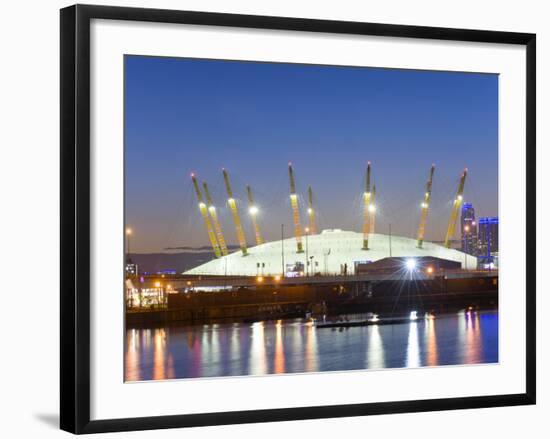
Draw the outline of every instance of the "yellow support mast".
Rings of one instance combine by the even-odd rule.
[[[375,224],[376,206],[375,202],[376,194],[376,185],[373,185],[371,203],[371,205],[369,209],[370,217],[370,233],[374,234],[375,232]]]
[[[220,247],[221,253],[224,256],[228,254],[228,251],[219,220],[217,214],[216,208],[214,204],[207,185],[206,181],[203,181],[203,186],[206,199],[207,203],[208,211],[212,220],[218,243]]]
[[[467,173],[467,167],[463,172],[461,176],[458,188],[456,197],[453,203],[451,214],[448,225],[447,232],[444,245],[448,248],[452,247],[451,246],[451,241],[454,234],[459,209],[462,204],[463,200],[463,193],[465,181]]]
[[[288,168],[289,173],[290,187],[290,198],[292,210],[294,227],[295,235],[297,246],[297,253],[302,253],[303,251],[302,236],[300,220],[298,202],[294,177],[293,172],[292,165],[290,162]]]
[[[203,200],[202,194],[195,176],[195,174],[191,174],[193,184],[196,194],[198,202],[199,210],[204,221],[209,238],[216,258],[219,258],[221,255],[221,251],[219,246],[211,223],[208,214],[207,207]]]
[[[418,229],[417,238],[417,247],[421,249],[423,244],[425,233],[425,229],[429,207],[431,199],[431,196],[433,177],[435,169],[435,165],[432,164],[428,180],[426,184],[426,188],[423,201],[421,204],[421,217]]]
[[[224,169],[222,170],[228,197],[228,203],[230,207],[232,214],[236,230],[237,237],[243,256],[245,256],[248,254],[246,241],[239,216],[235,199],[234,199],[227,171]]]
[[[371,206],[372,201],[371,197],[372,197],[370,185],[371,173],[371,162],[369,161],[367,165],[366,181],[366,185],[364,195],[364,212],[363,235],[363,249],[368,251],[369,247],[368,240],[369,240],[370,228],[370,216],[372,208]]]
[[[256,242],[257,246],[263,244],[264,242],[261,235],[259,225],[257,219],[258,209],[254,202],[251,188],[248,184],[246,187],[247,191],[249,207],[249,212],[251,217],[252,223],[254,230]]]
[[[310,234],[317,234],[317,229],[315,217],[315,212],[313,206],[313,194],[311,186],[309,186],[308,189],[308,210],[309,224]]]

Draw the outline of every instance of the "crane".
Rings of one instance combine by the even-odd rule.
[[[204,221],[205,225],[208,235],[210,241],[216,258],[219,258],[222,254],[209,218],[207,209],[206,205],[203,200],[202,194],[200,190],[199,186],[194,173],[191,176],[191,177],[196,194],[198,202],[199,210]]]
[[[297,246],[297,253],[303,253],[302,235],[300,221],[298,202],[295,183],[292,166],[292,163],[289,163],[288,167],[290,184],[290,197],[293,219],[295,235]]]
[[[450,249],[451,245],[451,240],[454,234],[456,223],[457,218],[459,209],[462,204],[463,200],[463,194],[465,181],[467,173],[467,168],[465,168],[461,176],[456,196],[454,201],[449,220],[445,241],[444,246]]]
[[[366,185],[364,195],[364,212],[363,235],[363,249],[368,251],[369,247],[368,240],[369,240],[370,228],[370,215],[373,208],[372,206],[370,182],[371,176],[371,163],[370,160],[367,164],[366,179]]]
[[[433,177],[435,169],[435,165],[433,163],[429,174],[429,178],[426,184],[426,188],[423,201],[421,204],[421,217],[417,235],[417,247],[421,249],[423,244],[425,233],[425,229],[427,218],[431,197],[432,185]]]
[[[221,252],[223,256],[227,255],[228,251],[219,220],[218,219],[216,208],[214,204],[208,188],[207,182],[203,180],[203,186],[206,199],[207,203],[208,211],[212,220],[212,221]]]
[[[225,184],[228,196],[228,203],[230,207],[232,213],[233,219],[235,225],[238,242],[243,255],[244,257],[248,254],[246,241],[237,208],[236,202],[233,196],[228,174],[226,170],[222,169]]]
[[[311,186],[309,186],[308,189],[308,210],[309,224],[310,234],[317,234],[317,230],[315,218],[315,212],[313,206],[313,194]]]
[[[263,240],[260,231],[259,225],[257,219],[258,209],[254,202],[251,188],[248,184],[246,187],[247,191],[249,207],[249,212],[251,217],[255,235],[257,245],[263,244]]]

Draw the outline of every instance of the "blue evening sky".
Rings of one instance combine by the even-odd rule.
[[[229,172],[249,242],[253,243],[253,234],[247,214],[245,184],[251,184],[260,211],[259,222],[267,240],[278,239],[282,222],[290,235],[292,222],[288,192],[288,161],[293,163],[302,205],[302,224],[306,222],[306,191],[309,184],[314,191],[319,227],[361,231],[361,201],[367,160],[372,162],[378,209],[376,231],[386,233],[391,222],[394,234],[414,237],[419,220],[420,206],[430,165],[436,163],[432,207],[428,219],[427,240],[442,240],[460,173],[465,166],[469,169],[465,190],[465,201],[473,203],[478,216],[498,215],[498,75],[440,72],[151,57],[127,56],[125,60],[125,134],[126,224],[133,228],[132,252],[160,251],[167,247],[209,245],[189,177],[191,172],[209,183],[219,211],[226,238],[231,244],[236,242],[221,172],[223,166]]]

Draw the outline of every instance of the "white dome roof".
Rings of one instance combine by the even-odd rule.
[[[372,262],[390,256],[390,236],[383,234],[369,234],[369,250],[362,250],[363,234],[355,232],[334,229],[322,231],[320,234],[307,236],[307,255],[315,265],[314,271],[329,274],[340,274],[342,264],[347,264],[348,273],[352,274],[356,262]],[[248,256],[242,256],[241,250],[203,264],[188,271],[183,274],[204,275],[253,276],[260,274],[267,276],[281,274],[282,270],[282,251],[284,247],[284,260],[285,266],[301,263],[305,265],[306,259],[306,237],[302,236],[304,252],[298,254],[295,237],[271,242],[248,248]],[[391,257],[411,257],[430,256],[459,262],[463,265],[467,261],[467,268],[475,268],[477,264],[476,258],[459,251],[428,242],[424,242],[422,249],[417,248],[415,239],[391,235]],[[263,268],[258,268],[258,264],[264,264]]]

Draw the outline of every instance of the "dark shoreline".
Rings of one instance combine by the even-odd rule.
[[[169,295],[167,307],[155,309],[144,309],[127,311],[125,318],[126,327],[155,327],[175,324],[244,323],[294,318],[304,318],[311,314],[332,316],[366,313],[375,313],[382,317],[395,317],[406,316],[412,311],[417,311],[420,316],[427,312],[438,315],[470,309],[475,310],[491,310],[498,309],[498,276],[492,277],[475,277],[463,279],[447,279],[441,278],[419,281],[394,281],[360,282],[351,280],[344,282],[318,285],[264,286],[255,288],[213,292],[180,293]]]

